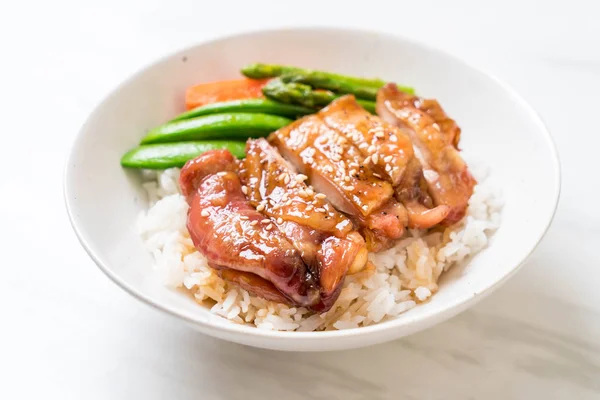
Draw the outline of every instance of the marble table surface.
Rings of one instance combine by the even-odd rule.
[[[600,399],[600,214],[593,205],[600,187],[593,165],[600,143],[597,120],[600,88],[600,3],[596,1],[433,1],[305,2],[217,1],[106,0],[101,2],[56,0],[52,2],[6,2],[0,5],[0,42],[3,54],[0,81],[2,131],[0,232],[4,243],[0,289],[1,324],[0,339],[1,399],[261,399],[270,398],[303,399]],[[482,302],[453,319],[414,336],[370,348],[322,354],[281,353],[245,347],[206,337],[142,304],[115,286],[97,269],[79,245],[67,220],[62,197],[62,168],[71,143],[89,112],[108,91],[137,69],[165,53],[211,37],[239,30],[298,25],[359,26],[389,31],[441,47],[493,72],[516,88],[542,114],[557,142],[563,167],[563,188],[559,208],[550,231],[523,269],[515,277]]]

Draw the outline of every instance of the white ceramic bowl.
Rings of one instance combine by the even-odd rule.
[[[94,111],[78,134],[66,167],[65,198],[72,224],[82,244],[95,262],[113,281],[138,299],[186,322],[205,334],[248,345],[272,349],[306,351],[335,350],[376,344],[414,333],[450,318],[479,300],[516,272],[544,235],[551,221],[558,201],[560,184],[559,163],[555,147],[543,123],[531,107],[510,88],[493,77],[441,51],[401,38],[378,33],[348,30],[310,28],[265,31],[236,35],[204,43],[166,57],[141,71],[114,90]],[[183,94],[186,87],[199,82],[237,77],[240,66],[256,61],[297,65],[363,76],[375,76],[416,87],[419,94],[436,98],[463,129],[462,146],[468,153],[488,163],[496,180],[501,186],[506,204],[503,210],[502,224],[489,247],[476,256],[466,267],[452,271],[443,279],[439,292],[429,301],[389,321],[364,328],[326,332],[272,332],[235,324],[212,314],[185,295],[161,286],[152,278],[151,259],[134,229],[135,218],[147,205],[138,174],[121,168],[118,161],[124,152],[136,145],[146,130],[162,123],[183,110]]]

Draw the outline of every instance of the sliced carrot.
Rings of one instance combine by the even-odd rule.
[[[185,103],[187,110],[192,109],[206,104],[225,101],[262,97],[262,87],[267,83],[269,79],[262,79],[258,80],[245,78],[243,79],[229,80],[212,82],[195,85],[187,89],[185,97]]]

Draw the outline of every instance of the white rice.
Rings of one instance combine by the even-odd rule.
[[[137,228],[148,250],[154,257],[154,268],[164,285],[189,291],[199,303],[210,307],[211,312],[237,323],[247,323],[266,330],[303,331],[346,329],[370,325],[392,318],[427,300],[438,288],[437,283],[440,275],[454,265],[477,253],[487,245],[490,235],[499,227],[502,202],[499,193],[492,188],[485,172],[471,168],[472,172],[479,182],[470,201],[467,216],[459,223],[443,232],[412,231],[394,247],[384,252],[370,254],[370,260],[375,267],[346,278],[341,294],[331,310],[323,314],[313,314],[304,308],[292,307],[264,300],[222,280],[208,265],[203,255],[196,251],[186,229],[187,203],[179,191],[178,181],[179,169],[170,169],[160,172],[144,172],[145,181],[143,185],[148,194],[150,209],[140,215]]]

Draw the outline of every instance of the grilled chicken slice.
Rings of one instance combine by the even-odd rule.
[[[251,204],[264,214],[287,221],[292,221],[305,226],[342,237],[348,234],[353,228],[352,223],[349,219],[339,212],[326,200],[324,195],[318,194],[303,181],[307,179],[306,175],[296,173],[292,166],[264,139],[248,140],[246,148],[246,157],[242,162],[239,175]]]
[[[380,171],[379,175],[390,181],[396,191],[398,200],[404,205],[408,215],[408,227],[413,228],[425,229],[436,225],[446,218],[449,211],[447,206],[439,206],[432,209],[432,203],[427,192],[422,169],[418,161],[414,157],[413,145],[409,137],[396,127],[369,113],[358,104],[353,96],[349,95],[339,98],[319,113],[328,126],[340,132],[355,146],[359,149],[366,162]]]
[[[350,215],[361,215],[366,217],[389,200],[393,195],[393,188],[389,183],[373,175],[372,171],[364,164],[364,159],[353,145],[336,131],[327,127],[318,115],[310,115],[273,133],[268,139],[280,152],[287,159],[301,172],[307,175],[312,185],[320,192],[326,194],[329,201],[339,210]]]
[[[361,231],[367,239],[367,248],[372,251],[377,251],[390,246],[393,240],[402,236],[407,218],[407,213],[403,206],[395,200],[392,185],[386,181],[370,167],[358,149],[337,131],[328,127],[318,115],[310,115],[271,134],[269,140],[287,160],[303,173],[307,175],[310,182],[318,192],[325,194],[328,200],[339,210],[347,214],[361,227]]]
[[[461,130],[457,123],[447,115],[437,100],[433,99],[426,99],[406,93],[402,92],[398,98],[399,105],[402,104],[402,108],[406,106],[415,108],[426,113],[438,126],[443,138],[447,144],[451,145],[458,149],[458,145],[460,140]]]
[[[476,182],[469,172],[465,163],[456,149],[441,132],[440,127],[429,114],[407,103],[405,94],[399,91],[395,84],[388,84],[378,91],[377,102],[377,112],[383,119],[398,126],[411,138],[416,156],[423,168],[423,173],[427,186],[435,205],[443,205],[450,208],[443,224],[449,225],[458,221],[464,216]]]
[[[387,123],[380,118],[369,113],[358,104],[353,95],[346,95],[336,100],[319,112],[324,122],[331,128],[343,134],[360,152],[365,159],[366,164],[373,164],[379,173],[387,177],[394,186],[399,184],[408,163],[413,157],[413,147],[409,138],[393,125]]]
[[[245,160],[241,164],[239,175],[243,185],[242,190],[246,192],[251,204],[264,214],[273,217],[277,225],[299,252],[313,274],[319,278],[324,302],[337,290],[347,272],[360,270],[365,266],[367,259],[367,251],[364,240],[357,232],[353,232],[353,225],[350,220],[330,205],[323,194],[317,194],[305,182],[307,176],[297,173],[265,139],[257,139],[247,141]]]
[[[190,206],[187,227],[195,247],[206,256],[210,265],[215,269],[234,270],[255,275],[263,280],[256,280],[261,283],[253,292],[258,293],[271,293],[269,283],[291,303],[319,310],[323,309],[318,282],[305,264],[300,254],[279,229],[267,218],[254,209],[244,195],[240,181],[235,171],[235,159],[226,149],[206,152],[194,160],[187,163],[181,171],[180,184]],[[244,274],[223,273],[224,276],[235,275],[234,282],[251,282],[245,287],[250,288],[252,279],[243,279]]]

